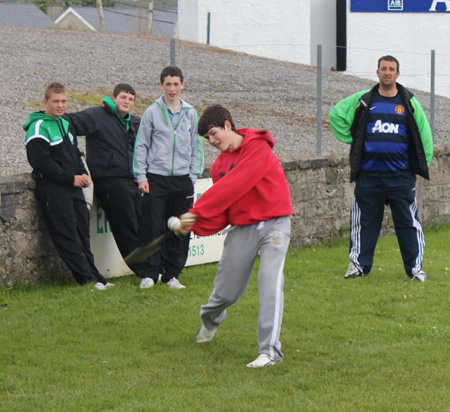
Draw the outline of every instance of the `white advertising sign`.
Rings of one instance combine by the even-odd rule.
[[[94,196],[90,210],[90,223],[91,249],[94,255],[96,265],[100,272],[107,278],[122,276],[132,274],[132,272],[123,260],[117,247],[111,231],[110,225],[103,210]],[[205,237],[200,237],[191,232],[191,238],[188,258],[186,266],[190,266],[207,263],[216,262],[220,260],[222,254],[225,235],[220,232],[217,234]],[[208,178],[198,180],[195,186],[195,191],[194,200],[198,199],[208,188],[212,186],[212,179]]]
[[[117,277],[131,274],[133,273],[124,261],[118,249],[111,231],[110,225],[107,219],[104,211],[100,205],[96,197],[94,197],[90,211],[90,224],[91,250],[94,256],[96,265],[101,274],[105,276],[105,278]]]
[[[191,237],[188,258],[186,266],[189,266],[219,261],[222,255],[224,239],[226,235],[222,235],[222,231],[210,236],[202,237],[198,236],[191,232]],[[206,178],[204,179],[198,179],[195,186],[195,195],[194,199],[197,200],[201,195],[203,193],[212,186],[212,178]]]

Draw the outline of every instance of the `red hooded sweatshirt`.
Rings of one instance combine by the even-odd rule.
[[[229,225],[249,225],[279,217],[293,215],[293,209],[288,184],[283,170],[278,159],[272,150],[274,146],[274,139],[268,130],[241,129],[236,132],[243,137],[241,145],[231,152],[222,152],[214,162],[211,168],[211,175],[214,185],[201,195],[190,212],[197,215],[197,220],[192,229],[197,235],[204,236],[216,233]]]

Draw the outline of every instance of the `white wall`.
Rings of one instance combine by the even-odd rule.
[[[322,44],[322,64],[323,68],[336,68],[336,0],[313,0],[311,3],[311,17],[310,21],[311,31],[311,65],[317,65],[317,45]]]
[[[336,66],[336,0],[283,0],[282,4],[273,0],[180,0],[178,4],[179,38],[205,44],[207,40],[207,13],[211,13],[210,45],[269,58],[316,66],[317,58],[317,44],[322,44],[322,61],[324,69]],[[431,50],[436,50],[436,70],[435,91],[437,95],[450,97],[450,12],[444,13],[350,13],[350,0],[347,0],[347,72],[356,76],[376,80],[377,59],[386,54],[393,54],[400,62],[400,74],[399,82],[410,88],[414,88],[425,91],[430,91]],[[430,3],[430,8],[434,0],[422,0]]]
[[[350,0],[347,0],[347,73],[362,77],[378,80],[376,76],[377,62],[379,57],[389,54],[397,58],[400,63],[400,76],[398,81],[405,86],[425,91],[430,91],[431,50],[436,50],[436,70],[435,91],[437,95],[450,97],[450,12],[444,13],[350,13]],[[432,0],[422,0],[427,1],[432,5]]]
[[[204,26],[205,32],[206,32],[206,22],[200,22],[199,19],[200,14],[198,10],[198,0],[179,0],[178,3],[178,20],[177,35],[180,39],[189,41],[194,42],[201,43],[200,38],[204,37],[199,35],[200,28]]]
[[[305,64],[316,64],[316,45],[319,40],[330,44],[335,44],[335,6],[329,7],[330,3],[335,4],[334,0],[285,0],[281,3],[271,0],[183,0],[178,2],[178,37],[182,39],[207,44],[207,14],[211,12],[210,29],[210,45],[218,47],[275,59]],[[330,48],[331,55],[322,60],[331,66],[335,64],[335,48]],[[311,19],[321,18],[322,22],[316,22],[311,29]],[[325,17],[331,21],[324,22]]]

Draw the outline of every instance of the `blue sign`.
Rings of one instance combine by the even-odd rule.
[[[428,13],[443,13],[447,12],[450,13],[450,0],[351,0],[351,12],[371,12],[392,13],[405,12]]]

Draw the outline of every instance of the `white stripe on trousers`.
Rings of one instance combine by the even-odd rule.
[[[270,341],[270,355],[271,359],[276,359],[278,355],[274,349],[276,345],[279,338],[281,326],[282,313],[280,314],[283,310],[283,293],[284,277],[283,273],[285,261],[285,256],[280,265],[279,271],[277,275],[276,292],[276,302],[274,315],[273,320],[273,326],[272,335]]]
[[[416,220],[416,215],[418,208],[417,201],[415,197],[413,202],[410,206],[411,217],[413,222],[413,226],[415,227],[416,231],[417,240],[418,248],[418,255],[416,259],[415,266],[412,270],[412,275],[414,275],[420,271],[421,269],[424,256],[424,252],[425,242],[423,230],[421,224],[417,218]]]
[[[361,272],[363,272],[362,268],[359,263],[358,258],[361,251],[361,221],[360,223],[361,215],[361,211],[356,200],[356,196],[354,196],[352,200],[351,213],[351,228],[350,226],[351,234],[350,232],[352,246],[349,255],[350,260],[354,263],[357,269]]]

